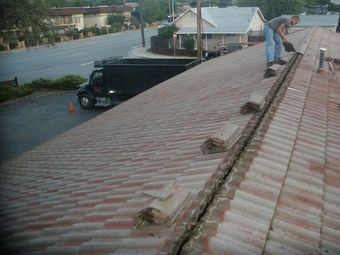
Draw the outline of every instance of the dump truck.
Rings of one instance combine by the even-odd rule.
[[[179,74],[200,63],[200,61],[196,59],[149,59],[127,58],[113,57],[99,61],[94,61],[95,70],[91,73],[88,81],[80,86],[77,95],[78,102],[83,109],[90,109],[96,106],[102,106],[106,107],[117,104],[130,98],[166,80]]]

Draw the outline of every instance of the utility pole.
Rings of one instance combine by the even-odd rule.
[[[197,59],[202,60],[202,47],[201,32],[202,24],[201,7],[201,0],[197,0],[197,36],[196,40],[197,48]]]
[[[140,10],[139,12],[140,16],[140,25],[141,31],[142,41],[142,45],[144,49],[145,46],[145,42],[144,27],[143,9],[143,5],[142,1],[144,0],[139,0],[139,4]]]
[[[174,20],[175,15],[174,6],[174,0],[172,0],[172,23]]]

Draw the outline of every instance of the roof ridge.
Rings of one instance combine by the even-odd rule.
[[[242,157],[254,136],[257,130],[262,124],[264,118],[274,102],[282,99],[284,95],[281,91],[287,87],[292,76],[302,56],[300,53],[295,53],[291,60],[287,64],[285,68],[272,87],[266,96],[266,102],[263,107],[262,110],[254,114],[241,134],[241,138],[227,151],[225,160],[218,169],[216,174],[212,176],[209,182],[211,184],[205,187],[205,190],[201,191],[199,197],[196,201],[196,203],[191,207],[196,208],[195,213],[191,213],[190,218],[187,222],[187,226],[180,236],[176,238],[176,241],[171,248],[170,254],[177,254],[184,246],[199,224],[200,219],[208,212],[209,207],[212,203],[222,187],[230,173],[232,169]],[[277,98],[278,93],[280,93],[279,98]],[[178,235],[178,230],[174,232]],[[174,237],[170,237],[172,240]]]

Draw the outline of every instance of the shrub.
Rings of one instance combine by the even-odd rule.
[[[69,90],[73,90],[77,89],[80,84],[87,80],[77,75],[67,75],[59,79],[53,81],[53,80],[41,78],[33,81],[24,85],[16,87],[17,86],[8,86],[0,87],[0,103],[13,99],[25,96],[31,94],[35,92],[44,91]]]
[[[68,30],[65,34],[66,36],[74,38],[72,39],[74,40],[79,39],[80,35],[79,37],[79,32],[77,30],[73,29],[74,30]]]
[[[108,28],[106,27],[102,27],[101,30],[101,34],[104,35],[108,33]]]
[[[56,34],[54,36],[54,41],[57,42],[61,42],[61,36],[62,35]]]
[[[5,51],[6,49],[6,47],[2,44],[0,44],[0,51]]]
[[[90,28],[90,30],[93,34],[98,35],[102,34],[101,33],[101,29],[98,27],[94,26]]]
[[[168,39],[172,38],[174,32],[176,32],[180,29],[174,24],[171,25],[167,26],[166,26],[158,29],[158,33],[159,37]]]
[[[78,32],[83,33],[84,37],[88,36],[88,32],[90,32],[90,29],[88,28],[84,28],[82,29]]]
[[[122,31],[122,29],[124,26],[125,17],[124,15],[110,14],[107,18],[107,22],[110,26],[114,28],[113,32],[114,31]]]
[[[52,88],[60,90],[73,90],[77,89],[80,84],[85,82],[87,80],[77,75],[67,75],[63,77],[54,81],[52,85]]]
[[[14,48],[18,47],[18,42],[17,41],[13,41],[9,43],[10,50],[11,49],[16,49]]]
[[[192,38],[187,38],[184,42],[184,48],[188,50],[193,50],[195,46],[195,40]]]
[[[0,103],[13,99],[25,96],[33,93],[34,91],[35,90],[31,87],[27,86],[16,87],[12,86],[7,86],[9,87],[1,87],[0,90]]]
[[[35,80],[30,83],[23,85],[26,86],[30,86],[35,90],[46,90],[53,87],[53,83],[52,80],[48,79],[41,78],[36,80]]]
[[[40,40],[39,36],[38,36],[34,34],[28,34],[27,36],[22,38],[25,42],[26,47],[30,47],[35,46],[39,44]]]

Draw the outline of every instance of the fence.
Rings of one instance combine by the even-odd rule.
[[[173,39],[169,39],[161,38],[157,36],[153,36],[150,38],[151,46],[151,51],[156,54],[167,55],[171,56],[174,55],[174,50],[172,44],[171,46],[172,40]],[[175,52],[176,56],[182,56],[195,57],[197,56],[197,52],[196,50],[192,50],[180,49],[176,48]]]
[[[0,81],[0,88],[3,87],[14,86],[18,86],[18,78],[16,77],[15,76],[13,80],[10,80]]]

